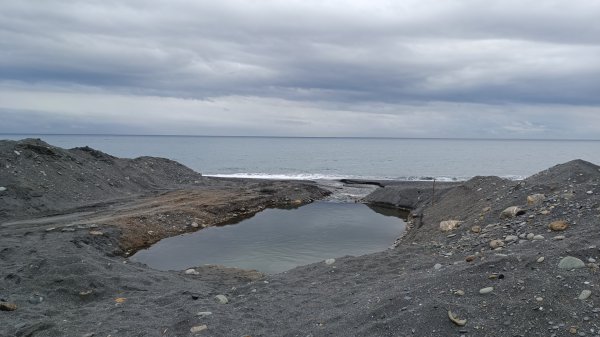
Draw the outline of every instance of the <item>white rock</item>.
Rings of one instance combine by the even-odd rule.
[[[529,240],[532,240],[534,238],[535,234],[531,233],[527,234],[526,238]]]
[[[2,186],[0,186],[0,192],[3,192],[7,190],[7,188]]]
[[[543,256],[541,258],[540,256],[537,260],[538,263],[542,263],[545,259]]]
[[[200,273],[196,270],[192,268],[185,270],[185,274],[188,275],[199,275]]]
[[[517,206],[511,206],[502,211],[500,215],[501,218],[513,218],[519,215],[521,215],[525,213],[525,210],[524,210]]]
[[[19,151],[15,150],[14,149],[14,152],[18,157],[21,153]]]
[[[194,222],[190,225],[194,228],[198,228],[199,226],[197,222]]]
[[[554,237],[553,236],[553,240],[561,240],[565,239],[565,236],[563,235],[559,235]]]
[[[438,263],[434,265],[434,269],[437,270],[441,269],[442,267],[442,265]]]
[[[221,294],[217,295],[216,294],[215,298],[219,303],[223,304],[227,304],[229,302],[226,296],[225,296]]]
[[[460,226],[461,222],[462,221],[454,220],[447,220],[445,221],[441,221],[439,225],[441,231],[445,231],[444,232],[453,230]]]
[[[197,312],[196,315],[200,317],[204,317],[212,315],[212,312],[208,311],[203,311],[205,312]]]
[[[592,293],[591,291],[586,289],[582,291],[578,298],[580,300],[584,300],[588,299],[591,295]]]
[[[596,261],[596,259],[590,257],[589,259],[588,257],[588,262],[591,263],[595,263]]]
[[[335,259],[331,258],[330,259],[326,259],[325,262],[325,264],[330,265],[334,264],[335,263]]]
[[[514,235],[508,235],[505,237],[505,241],[508,242],[517,241],[518,239],[518,237]]]
[[[207,325],[198,325],[200,326],[195,326],[190,329],[190,332],[193,333],[198,333],[203,331],[207,329]]]
[[[480,289],[479,293],[482,294],[487,294],[491,293],[494,289],[494,287],[488,287]]]
[[[593,191],[590,190],[590,191],[585,192],[589,195],[593,194]]]
[[[544,240],[544,236],[540,235],[535,235],[533,238],[533,240]]]

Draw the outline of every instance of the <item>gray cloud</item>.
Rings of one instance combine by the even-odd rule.
[[[491,136],[522,134],[545,137],[553,134],[555,121],[542,116],[551,116],[576,130],[587,130],[584,137],[600,137],[598,130],[587,126],[600,111],[600,20],[600,3],[589,1],[444,1],[217,1],[69,1],[49,0],[42,3],[35,1],[13,1],[0,4],[0,89],[6,92],[50,93],[68,93],[73,101],[80,102],[91,94],[136,97],[141,100],[155,96],[174,99],[167,108],[180,105],[179,100],[192,100],[216,102],[236,111],[235,119],[257,118],[267,123],[258,128],[230,120],[217,123],[203,109],[181,115],[189,121],[205,122],[227,132],[276,133],[286,125],[310,125],[312,120],[286,116],[264,119],[276,100],[284,100],[287,109],[304,109],[305,115],[325,121],[350,110],[354,114],[405,117],[416,113],[415,121],[431,118],[466,134],[487,135],[487,131],[471,129],[465,122],[474,119],[478,112],[459,114],[448,109],[480,106],[481,127],[489,128]],[[38,107],[25,100],[21,102],[0,103],[6,111],[36,111],[54,116],[64,114],[65,107],[51,99]],[[134,125],[136,113],[132,112],[133,101],[116,99],[123,105],[110,107],[122,117],[114,119],[122,125]],[[550,112],[539,112],[541,106],[547,111],[586,111],[575,124]],[[250,97],[264,105],[244,109],[232,103],[232,97]],[[99,112],[81,112],[69,118],[93,119]],[[561,135],[572,138],[581,136],[562,127]],[[390,133],[374,125],[368,134]],[[338,121],[352,136],[360,132]],[[174,121],[170,131],[184,132]],[[154,130],[153,126],[140,126],[140,130]],[[497,122],[504,118],[523,122]]]

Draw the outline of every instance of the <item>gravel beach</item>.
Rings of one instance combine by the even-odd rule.
[[[434,193],[430,182],[381,183],[363,202],[410,210],[408,231],[388,251],[357,257],[323,257],[323,261],[274,275],[214,266],[192,266],[186,271],[161,272],[127,260],[128,255],[165,237],[240,220],[268,207],[296,207],[328,196],[329,190],[313,182],[219,179],[206,177],[170,160],[156,158],[120,159],[89,148],[65,150],[32,139],[20,141],[0,141],[0,336],[435,336],[600,336],[599,260],[600,256],[600,166],[579,160],[561,164],[517,182],[494,177],[476,177],[465,182],[440,184]]]

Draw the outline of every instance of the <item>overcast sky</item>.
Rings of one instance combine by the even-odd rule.
[[[0,132],[237,135],[533,138],[600,138],[600,0],[553,1],[473,0],[334,1],[322,0],[216,0],[131,0],[127,1],[95,0],[0,0]]]

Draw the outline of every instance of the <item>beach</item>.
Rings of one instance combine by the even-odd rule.
[[[434,190],[431,182],[347,181],[346,185],[369,185],[375,190],[359,202],[408,210],[408,229],[390,250],[357,257],[323,257],[324,261],[273,275],[216,266],[194,266],[182,271],[159,271],[129,260],[129,255],[166,237],[227,223],[233,223],[269,207],[296,207],[328,197],[332,189],[314,182],[220,178],[206,177],[176,162],[150,157],[123,160],[90,148],[66,150],[36,140],[0,141],[1,177],[0,208],[0,335],[13,336],[462,336],[600,336],[600,315],[598,266],[600,234],[600,167],[580,159],[557,165],[519,181],[494,177],[475,177],[463,182],[439,183]]]

